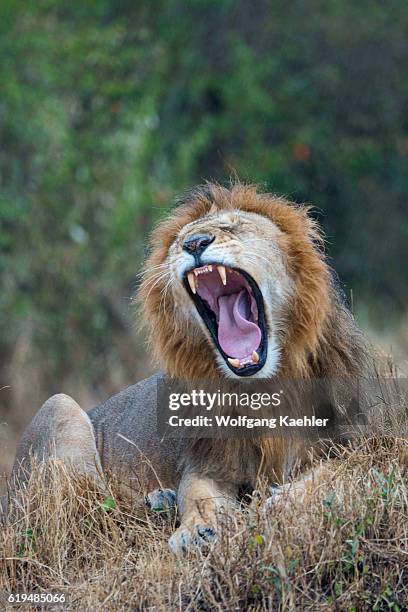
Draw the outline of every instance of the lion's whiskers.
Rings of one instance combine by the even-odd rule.
[[[149,274],[149,277],[142,281],[141,286],[144,287],[148,287],[153,281],[159,277],[164,277],[171,273],[169,272],[171,271],[164,271],[160,272],[157,272],[153,274]]]
[[[160,273],[159,277],[156,279],[150,288],[145,298],[143,299],[147,299],[150,295],[153,289],[162,281],[163,281],[169,277],[171,273],[168,269],[166,272]],[[145,283],[142,283],[141,287],[142,289],[146,289],[151,284],[151,280],[155,280],[153,279],[152,279]]]
[[[163,313],[166,314],[166,299],[168,291],[172,284],[173,284],[174,280],[172,276],[170,276],[170,277],[166,284],[162,289],[160,293],[161,293],[162,296],[160,302],[159,309],[161,309],[163,303]]]
[[[166,263],[168,262],[164,262],[159,264],[148,267],[150,268],[145,268],[140,272],[135,276],[137,277],[143,277],[148,275],[153,271],[166,269],[168,264]]]

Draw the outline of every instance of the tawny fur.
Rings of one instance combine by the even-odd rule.
[[[145,273],[138,297],[149,333],[149,345],[157,360],[168,374],[188,380],[200,379],[204,371],[207,378],[223,378],[214,359],[214,348],[206,337],[192,328],[179,314],[171,291],[165,291],[166,279],[161,280],[158,272],[165,264],[170,247],[185,226],[214,212],[239,210],[258,214],[272,221],[281,231],[278,245],[283,255],[287,275],[293,281],[295,289],[284,313],[284,328],[278,377],[301,379],[356,377],[362,374],[366,360],[364,341],[335,286],[323,250],[324,243],[319,227],[309,215],[310,207],[299,206],[268,194],[258,193],[255,186],[238,184],[229,189],[213,184],[207,184],[190,192],[173,211],[171,215],[159,224],[151,236],[150,245],[151,253],[145,264]],[[309,449],[304,441],[275,438],[261,439],[257,442],[224,440],[221,456],[219,446],[208,441],[197,442],[191,450],[189,460],[205,473],[226,478],[227,473],[264,472],[280,481],[285,475],[285,466],[305,461]],[[253,461],[252,469],[240,467],[244,457],[247,461]],[[258,235],[264,235],[261,226]]]
[[[293,378],[332,375],[340,376],[357,374],[361,369],[364,357],[363,340],[355,327],[351,316],[339,301],[323,251],[323,239],[317,224],[308,215],[309,207],[302,207],[271,195],[257,193],[256,187],[237,184],[229,190],[218,185],[208,184],[205,189],[199,188],[188,195],[175,209],[171,215],[157,226],[150,239],[151,253],[145,264],[145,273],[138,297],[149,332],[150,345],[158,361],[170,375],[190,379],[201,376],[196,364],[201,363],[201,370],[214,377],[220,376],[214,364],[213,350],[202,336],[186,333],[185,321],[179,320],[169,291],[163,301],[164,281],[154,282],[154,275],[157,267],[165,262],[169,248],[183,227],[189,223],[205,216],[214,204],[218,210],[240,210],[257,213],[269,219],[282,230],[284,237],[279,245],[287,263],[287,273],[295,280],[296,292],[287,314],[287,330],[280,366],[279,375]]]
[[[196,227],[213,234],[219,254],[234,253],[233,261],[249,265],[246,270],[257,281],[264,281],[267,290],[263,296],[272,340],[276,337],[279,348],[271,361],[259,372],[269,372],[269,377],[305,381],[317,378],[326,380],[359,377],[365,368],[366,356],[363,340],[337,290],[323,252],[323,240],[316,223],[309,217],[309,209],[257,191],[255,187],[238,184],[229,189],[213,184],[207,184],[190,192],[152,234],[150,244],[151,254],[146,263],[138,297],[149,333],[149,347],[166,374],[191,383],[205,377],[217,383],[230,374],[197,314],[190,297],[182,284],[182,270],[175,274],[180,256],[184,257],[182,246],[185,235]],[[158,486],[177,489],[181,525],[169,541],[171,549],[178,553],[197,538],[212,538],[219,507],[228,508],[246,487],[250,492],[257,484],[258,476],[264,476],[270,482],[283,483],[294,466],[305,464],[312,449],[318,448],[317,442],[299,438],[279,437],[214,440],[182,440],[162,439],[156,428],[157,383],[164,375],[158,374],[128,388],[85,414],[70,397],[55,396],[46,402],[29,425],[17,451],[12,479],[17,483],[20,466],[26,463],[30,448],[39,461],[50,455],[50,447],[83,468],[86,473],[101,473],[115,473],[131,490],[135,481],[148,491]],[[302,402],[302,392],[289,401],[291,410],[309,412]],[[232,237],[234,222],[240,232],[241,241]],[[336,389],[328,389],[328,396],[335,405]],[[275,291],[268,303],[268,291],[272,285]],[[251,257],[253,240],[258,245]],[[73,432],[82,431],[80,439]]]

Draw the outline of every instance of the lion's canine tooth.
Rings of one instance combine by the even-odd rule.
[[[252,360],[254,363],[258,363],[260,359],[260,358],[257,352],[255,351],[253,351],[252,354]]]
[[[213,268],[212,265],[208,265],[208,268],[209,272],[212,272]]]
[[[227,283],[226,271],[225,266],[221,265],[218,265],[217,268],[219,274],[223,284],[225,286]]]
[[[195,268],[193,271],[194,275],[197,277],[199,274],[200,273],[198,269]]]
[[[196,284],[195,277],[193,273],[194,272],[189,272],[188,275],[187,275],[190,288],[193,294],[196,294]]]
[[[238,368],[240,367],[240,361],[239,359],[229,358],[228,357],[228,361],[233,367]]]

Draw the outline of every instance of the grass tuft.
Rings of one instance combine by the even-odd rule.
[[[120,498],[113,480],[108,495],[83,478],[73,477],[64,465],[55,461],[47,468],[37,467],[0,533],[0,594],[53,592],[66,594],[65,610],[91,609],[112,610],[131,609],[252,610],[270,609],[403,611],[408,600],[408,519],[407,469],[408,441],[401,439],[380,440],[361,440],[356,448],[344,450],[342,457],[328,464],[324,481],[305,499],[282,498],[266,515],[262,510],[262,498],[256,500],[249,510],[236,512],[225,525],[215,546],[204,552],[192,552],[183,560],[175,559],[167,549],[167,540],[176,526],[157,513],[150,513],[141,505]]]

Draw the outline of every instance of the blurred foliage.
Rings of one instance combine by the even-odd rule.
[[[177,192],[208,177],[224,181],[234,174],[301,202],[313,202],[327,233],[329,251],[340,274],[359,301],[371,304],[377,316],[397,316],[405,307],[408,296],[406,265],[408,252],[407,187],[408,12],[404,1],[294,0],[289,3],[278,0],[165,0],[27,1],[3,0],[0,6],[0,280],[0,357],[4,362],[27,324],[32,331],[32,347],[46,365],[48,377],[57,381],[68,372],[89,377],[91,384],[104,377],[112,361],[112,347],[117,333],[128,334],[126,320],[129,298],[142,257],[144,239],[155,218],[168,208]]]

